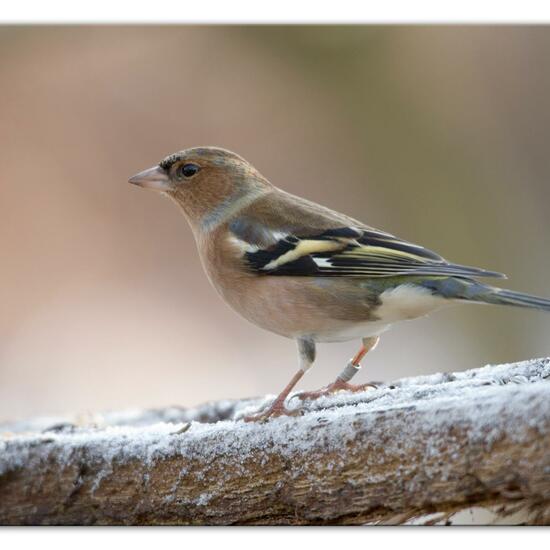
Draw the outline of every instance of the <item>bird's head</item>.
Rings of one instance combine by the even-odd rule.
[[[267,191],[272,186],[257,170],[239,155],[224,149],[212,147],[199,147],[188,149],[169,155],[158,164],[131,177],[129,182],[138,186],[159,191],[170,196],[182,209],[193,227],[201,225],[205,228],[210,225],[216,225],[231,213],[239,204]]]

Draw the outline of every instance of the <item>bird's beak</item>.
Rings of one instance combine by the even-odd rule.
[[[159,165],[140,172],[129,179],[129,183],[137,185],[141,187],[161,191],[168,191],[172,189],[172,182],[166,173]]]

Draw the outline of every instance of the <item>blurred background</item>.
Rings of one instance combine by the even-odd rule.
[[[550,154],[550,29],[544,27],[362,26],[298,26],[30,27],[0,27],[0,248],[0,420],[39,414],[175,405],[188,406],[209,400],[278,393],[296,370],[295,343],[251,326],[220,301],[202,272],[191,233],[175,206],[162,196],[126,184],[128,177],[175,151],[195,145],[217,145],[239,152],[278,186],[440,252],[450,260],[508,273],[510,288],[550,296]],[[386,333],[358,378],[366,382],[550,355],[550,314],[516,309],[458,306],[411,323],[405,322]],[[318,362],[298,388],[314,389],[331,381],[358,347],[355,343],[321,345]]]

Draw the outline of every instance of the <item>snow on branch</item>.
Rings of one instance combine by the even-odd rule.
[[[113,412],[86,418],[43,418],[0,425],[0,524],[336,524],[403,523],[431,514],[435,521],[472,506],[497,507],[503,515],[520,508],[527,523],[550,523],[550,358],[489,367],[462,372],[407,378],[361,394],[344,394],[305,403],[303,416],[277,418],[263,424],[243,422],[240,418],[261,406],[269,398],[216,402],[192,409],[173,408],[148,411]]]

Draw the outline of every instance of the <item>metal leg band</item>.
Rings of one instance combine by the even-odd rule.
[[[338,377],[341,381],[348,382],[356,375],[361,368],[361,365],[357,365],[350,360]]]

